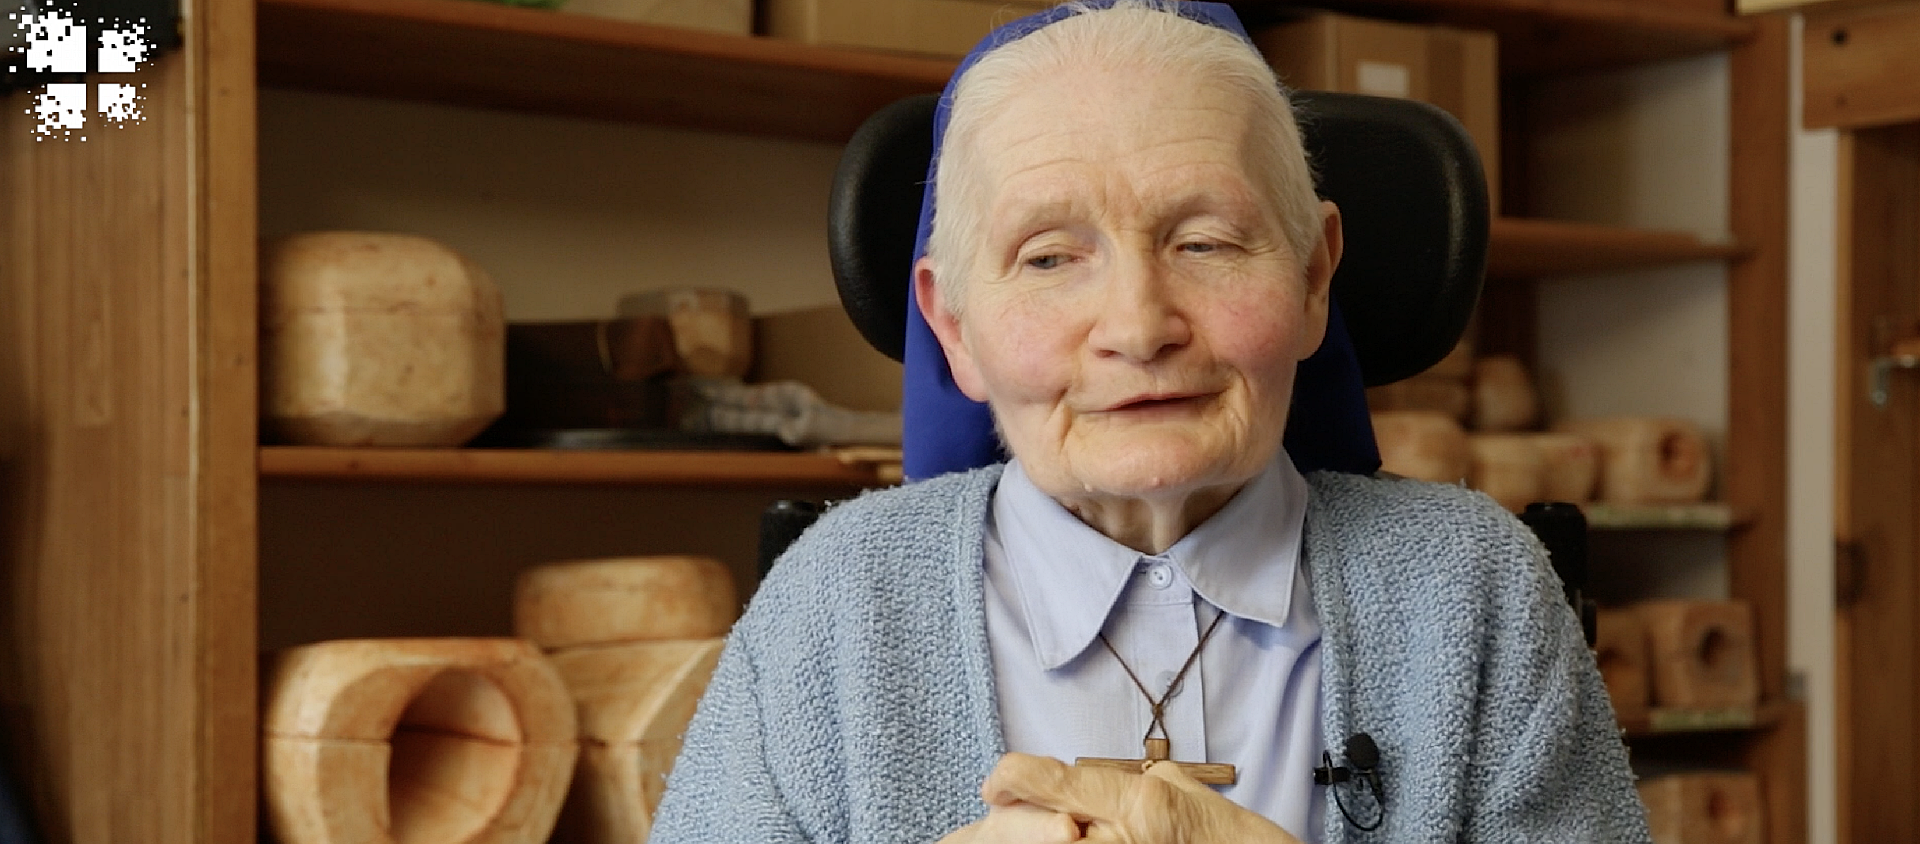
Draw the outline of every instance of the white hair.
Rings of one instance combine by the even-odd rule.
[[[961,291],[973,271],[972,263],[985,227],[986,186],[980,184],[978,158],[987,153],[975,143],[988,118],[1033,80],[1119,65],[1180,74],[1201,84],[1220,85],[1243,95],[1251,108],[1254,178],[1268,193],[1295,257],[1304,261],[1321,238],[1317,196],[1295,118],[1286,90],[1251,43],[1234,33],[1178,14],[1178,0],[1120,0],[1109,7],[1091,8],[1080,2],[1069,4],[1067,17],[986,54],[971,66],[953,89],[949,121],[935,170],[935,212],[927,250],[936,267],[936,282],[950,311],[960,313]]]

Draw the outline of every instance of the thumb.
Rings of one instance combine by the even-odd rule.
[[[1204,793],[1211,795],[1217,794],[1212,789],[1194,779],[1177,763],[1164,761],[1150,763],[1144,772],[1146,776],[1160,779],[1185,792]]]

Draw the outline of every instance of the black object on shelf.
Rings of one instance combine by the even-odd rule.
[[[773,503],[763,512],[760,522],[758,551],[759,575],[764,578],[780,555],[809,527],[825,512],[823,507],[812,502],[796,500],[781,500]]]
[[[1529,504],[1519,518],[1531,528],[1547,550],[1551,564],[1562,581],[1566,599],[1579,616],[1586,641],[1591,646],[1597,639],[1597,605],[1584,597],[1583,592],[1588,573],[1587,556],[1587,524],[1584,514],[1577,505],[1557,502]]]

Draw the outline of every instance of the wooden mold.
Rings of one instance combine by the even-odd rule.
[[[1616,716],[1622,720],[1645,717],[1651,698],[1651,667],[1645,628],[1637,613],[1629,609],[1600,610],[1597,616],[1597,635],[1594,645],[1595,657]]]
[[[1697,601],[1670,599],[1645,602],[1634,607],[1646,629],[1653,669],[1653,697],[1660,707],[1707,709],[1755,706],[1759,698],[1753,622],[1750,606],[1738,601]]]
[[[627,642],[714,638],[724,635],[738,615],[739,603],[729,571],[719,561],[699,556],[656,556],[583,560],[548,564],[525,570],[516,581],[514,600],[515,633],[548,649]]]
[[[1761,844],[1764,840],[1764,811],[1758,777],[1748,772],[1703,772],[1659,776],[1640,781],[1638,788],[1646,810],[1654,844]]]
[[[682,735],[717,664],[724,641],[709,639],[570,648],[554,655],[553,660],[579,706],[582,750],[573,787],[554,837],[556,842],[644,842],[664,792],[666,777],[681,748]]]
[[[546,840],[563,800],[577,752],[575,711],[557,672],[531,643],[509,639],[389,639],[328,642],[291,649],[279,655],[271,671],[263,720],[265,785],[270,823],[278,840],[291,844],[528,844]]]

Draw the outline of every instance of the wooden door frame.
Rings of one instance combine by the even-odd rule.
[[[153,58],[131,80],[142,85],[144,119],[125,127],[89,126],[86,139],[34,141],[27,92],[7,96],[0,137],[0,673],[8,752],[27,790],[38,831],[48,844],[148,841],[164,844],[251,844],[257,840],[256,325],[256,216],[254,16],[253,0],[188,0],[181,48]]]
[[[1906,798],[1920,789],[1920,616],[1920,540],[1915,526],[1920,460],[1920,400],[1913,375],[1895,376],[1888,406],[1879,409],[1869,401],[1867,362],[1895,338],[1920,326],[1920,167],[1920,122],[1844,130],[1840,137],[1840,195],[1836,401],[1836,525],[1842,581],[1836,633],[1837,797],[1843,843],[1920,840],[1920,814]]]

